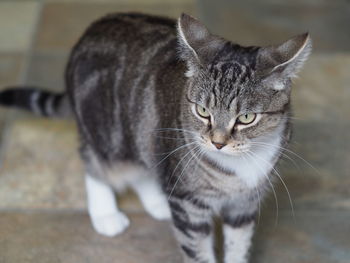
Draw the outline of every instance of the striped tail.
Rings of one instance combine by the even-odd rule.
[[[68,96],[65,94],[52,93],[47,91],[43,91],[36,88],[15,87],[0,91],[0,105],[19,108],[30,111],[34,113],[42,116],[51,117],[66,118],[71,116],[71,112],[70,105],[68,100]]]

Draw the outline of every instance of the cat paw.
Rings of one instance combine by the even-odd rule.
[[[129,226],[130,222],[126,215],[123,213],[119,212],[114,214],[92,218],[92,223],[95,230],[100,234],[105,236],[112,237],[117,235],[121,233]]]
[[[169,206],[167,201],[165,200],[159,200],[156,202],[148,202],[148,203],[144,205],[147,212],[149,214],[154,218],[158,220],[167,220],[171,218],[171,214]]]

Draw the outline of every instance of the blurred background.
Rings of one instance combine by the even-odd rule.
[[[282,183],[276,182],[278,208],[273,194],[264,202],[252,253],[252,263],[350,263],[350,133],[350,0],[296,0],[290,1],[268,0],[263,1],[255,0],[236,1],[222,0],[176,0],[93,0],[21,1],[0,1],[0,87],[19,84],[34,85],[57,91],[64,90],[63,72],[71,48],[85,29],[94,19],[111,12],[139,11],[177,18],[182,11],[199,18],[212,32],[244,45],[264,45],[281,42],[296,34],[309,31],[314,42],[314,52],[298,78],[294,82],[293,101],[295,115],[293,143],[278,169],[288,187],[294,207],[294,217],[286,189]],[[75,124],[71,121],[41,119],[28,113],[0,108],[0,263],[17,262],[70,262],[171,263],[180,262],[180,257],[168,223],[157,222],[147,216],[132,193],[127,193],[120,206],[131,216],[132,223],[127,232],[119,237],[111,239],[96,235],[90,224],[86,211],[83,172],[77,151],[78,143]]]

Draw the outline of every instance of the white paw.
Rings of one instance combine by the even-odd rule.
[[[154,218],[158,220],[166,220],[171,218],[171,214],[170,209],[168,203],[165,199],[161,198],[163,199],[158,200],[155,202],[148,202],[144,204],[145,208],[146,211]]]
[[[109,236],[110,237],[115,236],[121,233],[129,226],[130,222],[126,215],[124,213],[118,212],[119,213],[112,214],[110,215],[91,218],[94,229],[100,234],[105,236]]]

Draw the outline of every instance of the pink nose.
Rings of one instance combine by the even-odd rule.
[[[222,148],[227,144],[218,143],[214,142],[211,143],[216,147],[216,148],[220,150]]]

